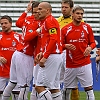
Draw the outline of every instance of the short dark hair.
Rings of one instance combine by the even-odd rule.
[[[81,6],[77,5],[74,7],[73,8],[72,13],[73,13],[77,10],[82,10],[84,13],[84,10]]]
[[[37,7],[39,7],[37,6],[41,3],[37,1],[33,1],[32,6],[32,12],[33,14],[33,9]]]
[[[74,4],[73,0],[62,0],[61,3],[68,3],[70,6],[71,9],[74,5]]]
[[[10,16],[6,15],[5,15],[1,17],[0,20],[3,19],[7,19],[11,24],[12,22],[12,18]]]

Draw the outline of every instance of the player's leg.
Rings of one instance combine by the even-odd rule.
[[[50,90],[52,95],[52,100],[62,100],[62,94],[60,90],[61,89],[52,89],[54,90]]]
[[[29,90],[30,83],[32,79],[33,75],[33,67],[34,61],[32,56],[29,56],[20,52],[17,51],[17,54],[16,59],[21,59],[17,62],[16,63],[17,69],[16,74],[17,72],[17,83],[19,87],[20,85],[20,91],[19,95],[18,100],[23,100],[24,97],[24,100],[27,100],[27,98]]]
[[[31,94],[30,95],[30,100],[37,100],[38,96],[38,94],[35,89],[35,85],[33,85]]]
[[[38,72],[37,80],[36,85],[36,90],[39,94],[40,98],[42,97],[41,94],[43,95],[43,99],[46,95],[46,98],[42,100],[47,100],[45,99],[50,100],[56,100],[57,97],[57,100],[62,100],[61,93],[59,90],[60,86],[59,88],[60,82],[59,78],[60,80],[60,73],[62,61],[62,59],[61,55],[55,54],[52,55],[51,54],[45,63],[45,67],[43,68],[40,67],[39,71]],[[52,96],[50,92],[51,91],[49,91],[42,87],[45,86],[51,90],[57,90],[56,92],[52,92],[53,94]],[[54,66],[56,67],[53,67]]]
[[[16,51],[15,51],[12,57],[10,71],[10,81],[6,87],[3,93],[2,100],[8,100],[10,96],[12,91],[15,87],[17,83],[17,79],[16,68],[15,64],[16,58],[15,60],[16,56]]]
[[[78,81],[76,77],[77,77],[76,70],[75,68],[66,68],[65,70],[64,81],[64,85],[63,96],[63,100],[70,100],[70,96],[71,90],[75,88],[77,85],[77,81]]]
[[[12,99],[13,100],[18,100],[18,95],[19,97],[20,90],[17,84],[13,90],[12,91],[12,95],[11,93]]]
[[[92,85],[93,85],[93,80],[92,73],[91,64],[88,64],[80,68],[80,74],[78,74],[78,78],[82,87],[84,87],[84,89],[87,95],[87,100],[95,100],[95,98]]]
[[[35,67],[34,65],[33,72],[33,78],[34,76],[33,80],[33,84],[32,91],[30,95],[30,100],[37,100],[38,98],[38,94],[35,89],[35,85],[37,78],[38,71],[39,67],[39,65],[38,63]]]
[[[18,100],[18,98],[20,91],[12,91],[11,97],[12,95],[12,100]]]
[[[10,81],[6,87],[3,93],[2,100],[9,100],[9,99],[11,95],[12,90],[13,90],[16,85],[17,84]]]
[[[94,91],[93,93],[93,88],[94,87],[90,86],[86,88],[85,87],[85,91],[87,96],[87,100],[95,100]]]
[[[51,92],[43,86],[36,86],[35,88],[39,95],[39,100],[52,100]]]
[[[57,63],[52,62],[53,63],[52,66],[55,66],[55,69],[53,69],[55,72],[55,76],[56,74],[54,81],[54,83],[53,86],[55,88],[50,90],[52,95],[52,99],[55,100],[62,100],[62,94],[60,90],[59,85],[61,81],[62,80],[58,80],[62,77],[60,77],[61,73],[61,69],[63,61],[61,57],[60,59],[61,55],[57,55],[60,56],[57,58],[59,58],[58,60],[55,56],[55,60],[56,58],[59,63],[55,64]],[[65,66],[63,67],[64,69],[64,73],[65,71]],[[56,62],[56,60],[54,61]]]
[[[71,100],[79,100],[79,91],[77,86],[75,89],[74,87],[71,91]]]
[[[63,89],[63,98],[62,96],[63,100],[70,100],[70,95],[71,89],[65,88],[67,89]]]
[[[9,79],[7,78],[0,77],[0,100],[2,100],[2,95],[5,88]]]
[[[46,78],[45,79],[46,76],[45,75],[44,70],[45,69],[40,67],[38,71],[37,79],[35,87],[35,89],[37,92],[39,96],[40,100],[52,100],[51,92],[44,87],[46,85],[42,84],[38,84],[42,82],[43,83],[44,83]],[[43,76],[44,76],[45,76],[44,78]]]
[[[28,96],[27,98],[29,91],[29,86],[25,85],[20,87],[20,92],[18,98],[18,100],[28,100]]]

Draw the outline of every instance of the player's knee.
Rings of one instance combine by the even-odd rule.
[[[19,95],[20,91],[12,91],[12,94],[16,94]]]
[[[94,88],[91,86],[87,87],[85,87],[84,90],[87,91],[92,90]]]
[[[35,86],[35,90],[39,93],[45,90],[45,87],[41,86]]]
[[[79,87],[75,88],[72,88],[72,90],[77,90],[78,88]]]

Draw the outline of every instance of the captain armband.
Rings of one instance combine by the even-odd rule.
[[[55,34],[57,34],[57,32],[56,28],[51,28],[50,30],[49,28],[49,33],[50,35]]]

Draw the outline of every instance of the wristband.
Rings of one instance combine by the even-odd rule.
[[[39,28],[35,31],[38,33],[42,32],[41,31],[41,28]]]

